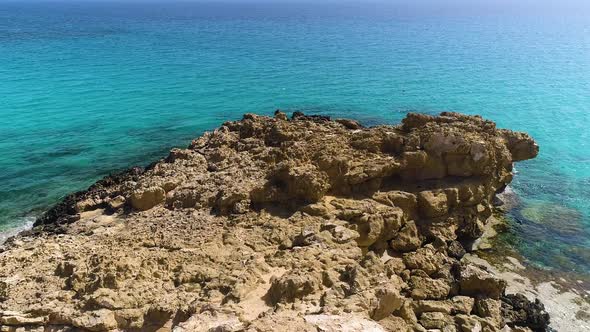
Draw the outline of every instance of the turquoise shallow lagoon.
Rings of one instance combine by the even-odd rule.
[[[512,187],[521,201],[519,207],[510,212],[511,228],[504,238],[532,262],[548,268],[590,273],[590,23],[590,12],[569,12],[482,10],[425,10],[401,6],[313,5],[114,4],[102,3],[1,3],[0,8],[0,230],[5,231],[21,226],[68,193],[83,189],[106,174],[138,164],[143,165],[165,155],[169,147],[186,145],[194,137],[246,112],[271,113],[276,109],[354,118],[368,125],[398,122],[409,110],[435,114],[447,110],[483,115],[504,127],[531,133],[542,147],[539,158],[517,165],[518,173]]]

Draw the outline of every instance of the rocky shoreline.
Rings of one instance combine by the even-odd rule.
[[[137,168],[99,181],[86,191],[71,194],[36,221],[35,228],[7,241],[0,254],[0,324],[3,330],[65,331],[76,330],[101,331],[447,331],[546,331],[550,320],[543,304],[521,295],[506,293],[507,283],[490,268],[469,260],[467,255],[492,220],[494,198],[512,181],[512,163],[536,157],[539,148],[527,134],[497,128],[493,122],[477,117],[445,112],[436,117],[410,113],[399,126],[364,127],[354,121],[295,113],[291,119],[279,111],[274,118],[246,114],[241,121],[229,122],[193,141],[187,149],[173,149],[168,157],[143,169]]]

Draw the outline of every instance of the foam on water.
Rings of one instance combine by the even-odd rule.
[[[31,229],[35,221],[36,217],[25,217],[16,221],[14,225],[0,229],[0,245],[4,243],[7,239],[18,234],[23,231]]]

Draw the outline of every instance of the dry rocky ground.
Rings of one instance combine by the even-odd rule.
[[[72,194],[38,220],[34,229],[9,240],[0,252],[0,331],[434,331],[545,331],[549,319],[541,303],[505,293],[506,283],[485,269],[461,259],[491,220],[494,198],[512,179],[512,163],[537,156],[538,147],[527,134],[498,129],[492,121],[447,112],[435,117],[410,113],[401,125],[365,128],[353,121],[295,114],[291,119],[279,112],[272,118],[249,114],[193,141],[187,149],[173,149],[168,157],[143,169],[136,168],[119,175],[108,177],[83,192]]]

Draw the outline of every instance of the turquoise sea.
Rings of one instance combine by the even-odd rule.
[[[538,159],[518,164],[513,189],[522,203],[510,213],[511,227],[504,237],[532,262],[549,268],[590,274],[590,10],[544,10],[532,8],[416,6],[399,4],[214,4],[182,3],[0,2],[0,231],[6,232],[22,226],[68,193],[85,188],[105,174],[139,164],[146,164],[165,155],[168,148],[187,145],[190,139],[246,112],[270,114],[276,109],[354,118],[368,125],[399,122],[409,110],[434,114],[447,110],[483,115],[504,127],[531,133],[542,147]]]

